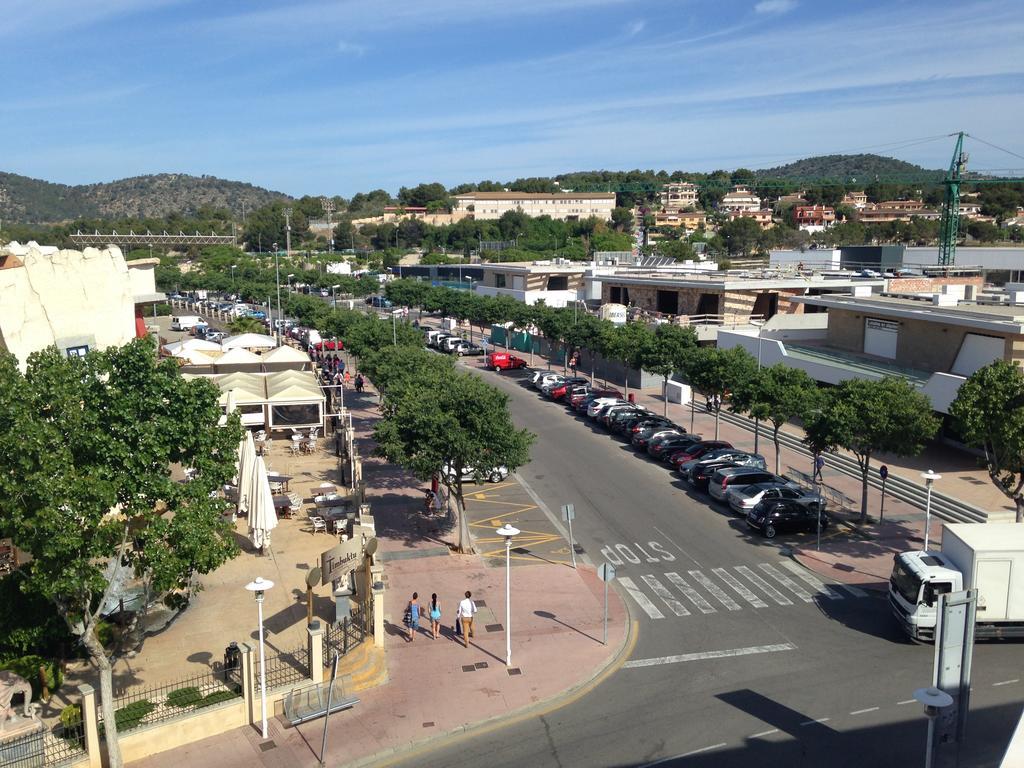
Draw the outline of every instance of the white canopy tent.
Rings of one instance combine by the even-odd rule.
[[[290,370],[265,375],[271,428],[294,428],[320,426],[324,424],[325,397],[314,375],[305,371]]]
[[[261,358],[263,370],[268,373],[289,370],[309,370],[311,363],[309,355],[302,351],[293,347],[285,345],[273,349],[263,354]]]
[[[239,335],[228,337],[221,342],[221,348],[226,351],[234,348],[253,349],[272,349],[278,346],[277,341],[272,337],[267,335],[254,333],[245,333]]]
[[[245,348],[235,347],[226,352],[214,362],[214,368],[217,373],[246,372],[259,372],[261,365],[261,357]]]
[[[179,341],[166,344],[163,347],[164,352],[172,356],[180,356],[181,352],[199,351],[220,353],[222,349],[221,345],[214,342],[203,339],[190,338]]]

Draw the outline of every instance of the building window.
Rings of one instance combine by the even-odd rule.
[[[500,288],[506,288],[506,274],[497,273],[495,276],[495,287]]]
[[[548,277],[548,284],[547,289],[552,291],[556,290],[563,291],[568,290],[568,276],[564,275],[559,276],[553,275]]]
[[[85,357],[89,350],[88,345],[81,345],[80,346],[68,347],[65,351],[68,358],[76,357]]]

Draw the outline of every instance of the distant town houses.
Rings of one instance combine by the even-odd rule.
[[[761,210],[762,206],[761,198],[752,191],[746,185],[736,185],[730,192],[725,194],[719,204],[719,210],[726,212],[756,212]]]
[[[664,185],[660,194],[661,206],[663,210],[676,210],[695,209],[699,207],[698,188],[696,184],[685,182],[673,182]]]
[[[822,205],[800,205],[793,208],[793,220],[798,229],[811,233],[820,232],[832,226],[836,221],[836,213],[833,208]]]
[[[530,217],[548,216],[554,220],[572,221],[595,218],[610,222],[616,203],[616,196],[614,192],[604,193],[565,192],[561,193],[490,192],[478,191],[454,196],[453,215],[463,214],[478,220],[495,220],[510,211],[518,211]]]
[[[862,191],[852,191],[846,193],[842,200],[842,204],[859,210],[867,206],[868,202],[866,193]]]
[[[755,209],[753,210],[745,209],[729,211],[727,217],[729,221],[733,221],[743,218],[752,219],[764,230],[770,229],[774,226],[773,213],[772,209]]]

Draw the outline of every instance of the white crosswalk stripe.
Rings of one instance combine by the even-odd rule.
[[[805,590],[796,582],[784,574],[778,571],[769,564],[759,564],[759,568],[770,577],[794,593],[801,600],[809,603],[813,601],[812,595]]]
[[[664,615],[652,601],[645,595],[629,577],[620,577],[617,579],[630,595],[647,614],[652,619],[659,619],[664,618]]]
[[[689,599],[702,613],[707,614],[717,612],[715,608],[696,590],[676,572],[667,572],[665,575],[667,579]]]
[[[710,578],[698,570],[690,570],[688,573],[730,611],[740,610],[740,606],[719,586]]]
[[[735,570],[750,581],[775,602],[780,605],[791,605],[792,601],[769,584],[751,569],[745,566],[737,566]]]
[[[844,599],[844,595],[835,589],[834,585],[828,585],[813,576],[796,563],[789,561],[784,561],[781,566],[807,584],[814,588],[815,592],[823,598],[834,600],[839,600]]]
[[[674,597],[670,590],[666,587],[652,575],[646,575],[641,578],[652,590],[668,607],[676,616],[686,616],[690,615],[690,611],[680,602]],[[667,577],[672,574],[666,574]]]
[[[755,608],[766,608],[767,604],[729,572],[724,568],[713,568],[712,572],[720,578]]]
[[[795,601],[786,594],[791,593],[798,603],[811,603],[816,599],[842,600],[848,597],[867,597],[869,593],[855,586],[826,582],[789,560],[782,560],[776,563],[761,563],[755,568],[744,566],[711,568],[710,572],[698,570],[688,570],[689,579],[676,572],[643,575],[636,581],[626,576],[618,577],[618,581],[644,613],[652,619],[662,619],[668,616],[689,617],[698,612],[705,615],[717,613],[723,608],[730,612],[742,610],[744,606],[733,597],[733,592],[744,600],[747,606],[756,609],[769,607],[768,599],[778,606],[793,606]],[[676,594],[676,589],[697,609],[693,612]]]

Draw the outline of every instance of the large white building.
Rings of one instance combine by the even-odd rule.
[[[497,219],[509,211],[519,211],[531,217],[548,216],[553,219],[571,221],[595,217],[606,221],[610,220],[616,201],[616,193],[577,193],[571,192],[550,194],[545,193],[504,192],[475,192],[458,195],[453,198],[455,203],[454,213],[467,214],[476,219],[485,220]]]
[[[154,269],[159,259],[126,261],[120,249],[112,246],[105,249],[65,250],[30,243],[25,245],[13,242],[0,248],[0,350],[15,354],[23,371],[30,354],[53,345],[67,355],[83,355],[90,350],[122,345],[146,333],[147,308],[164,299],[164,294],[156,292]]]
[[[683,209],[699,207],[698,190],[696,184],[685,182],[673,182],[663,185],[660,197],[662,209]]]
[[[753,212],[761,210],[761,199],[745,185],[735,185],[732,190],[723,197],[719,205],[719,209],[726,212]]]

